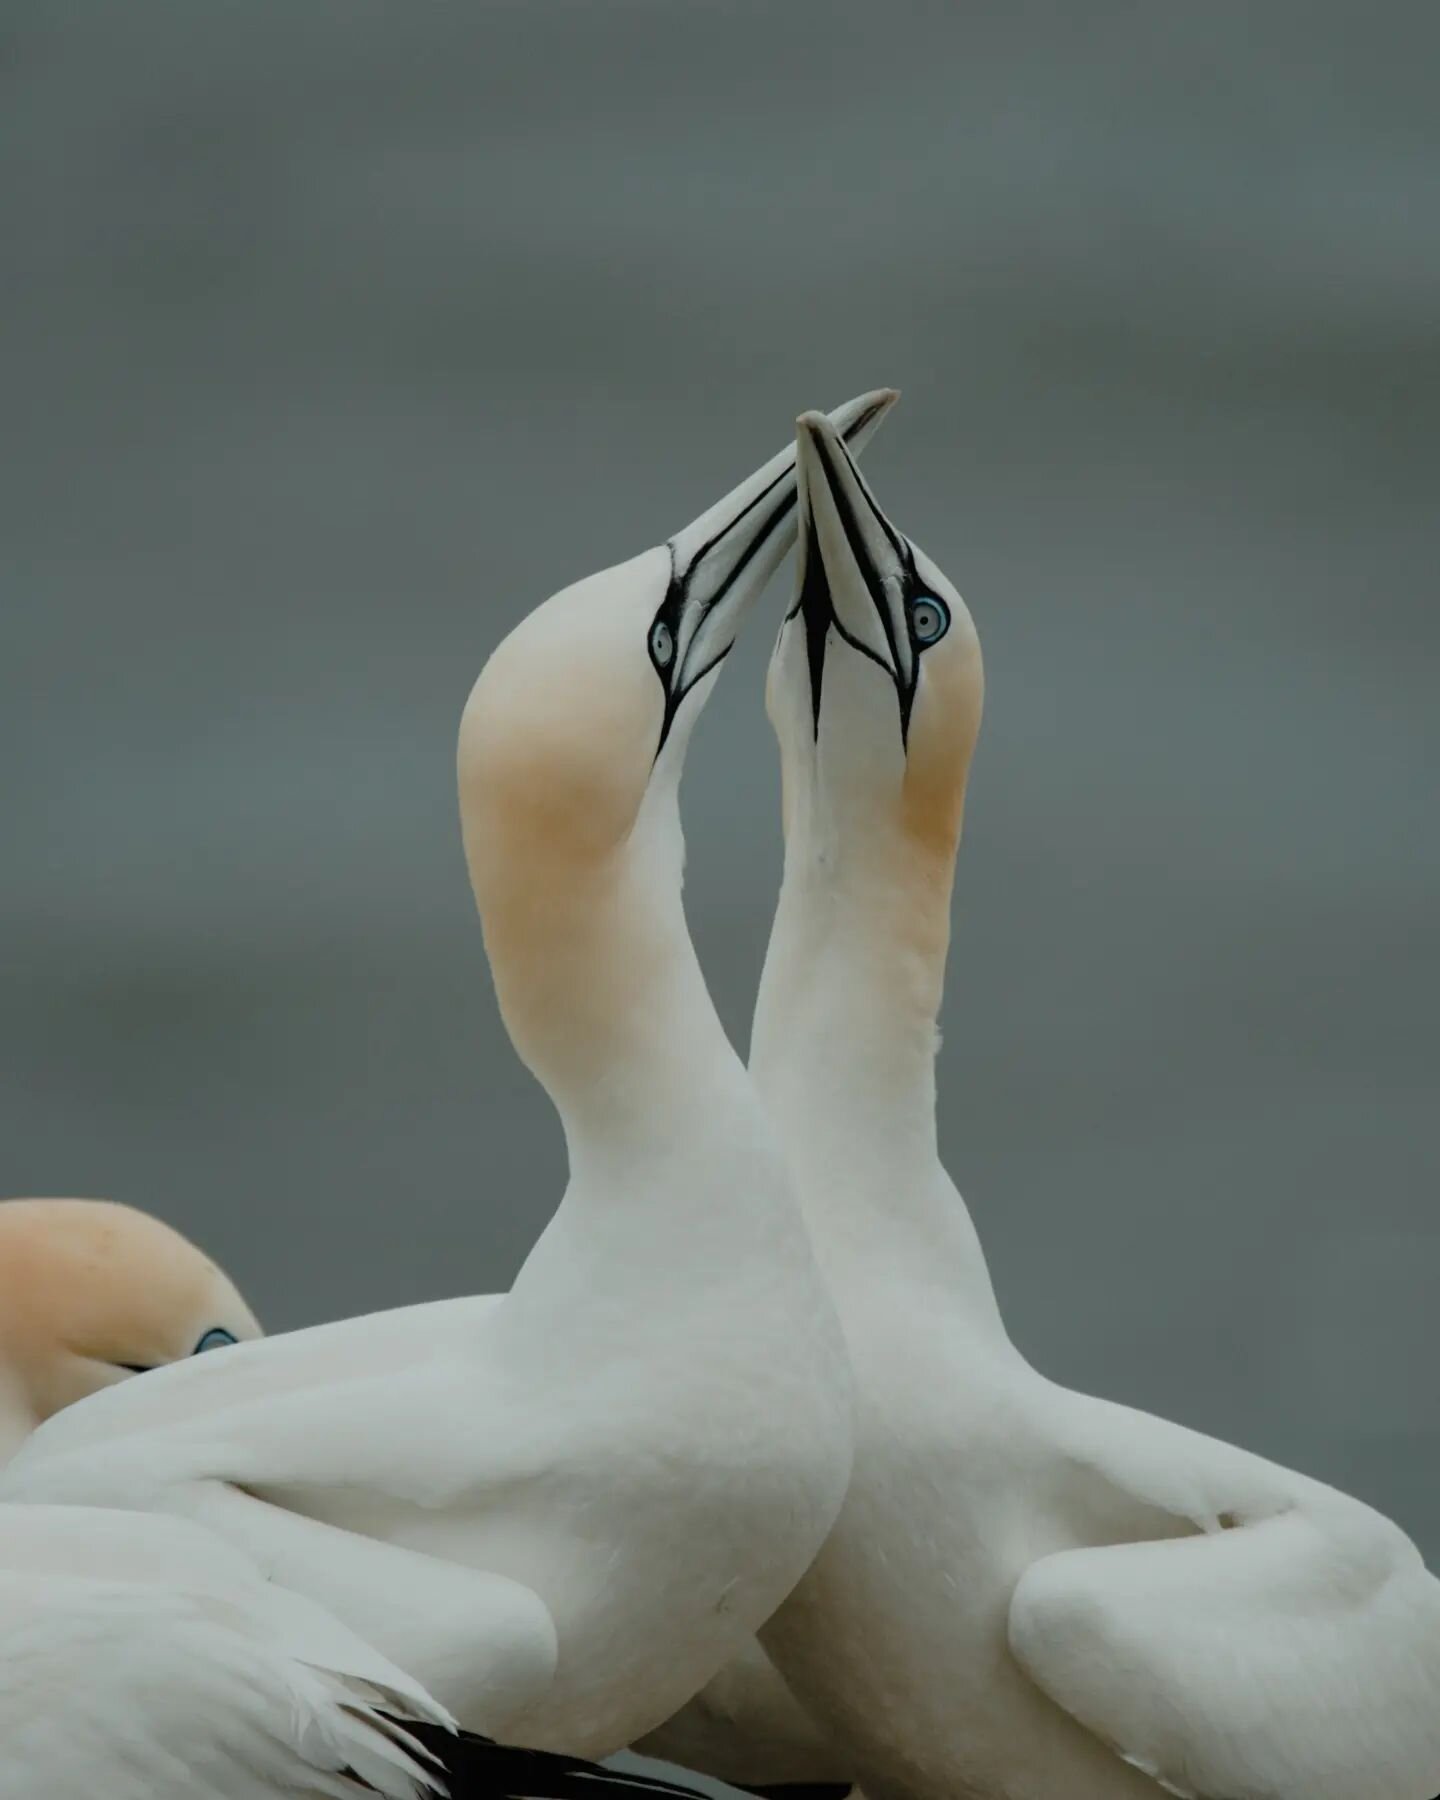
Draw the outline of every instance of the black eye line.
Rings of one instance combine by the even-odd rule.
[[[803,616],[812,713],[813,741],[818,742],[826,640],[832,624],[838,625],[830,598],[814,520],[810,516],[806,525],[804,574],[794,609],[787,617],[787,621],[800,612]]]
[[[679,697],[681,700],[729,655],[734,646],[733,641],[715,653],[711,660],[696,671],[687,681]]]
[[[745,506],[739,514],[712,537],[704,543],[691,559],[686,578],[697,568],[707,554],[761,504],[785,478],[788,471],[783,470]],[[783,517],[783,511],[776,517]],[[672,545],[672,566],[673,570],[673,549]]]
[[[690,575],[695,565],[683,576],[675,569],[673,544],[666,546],[671,559],[672,571],[665,598],[652,621],[647,642],[652,662],[664,690],[665,704],[661,727],[652,762],[652,769],[664,747],[680,705],[690,690],[724,659],[734,645],[726,645],[702,668],[689,677],[681,687],[674,684],[679,668],[679,616],[687,598]],[[671,635],[672,650],[669,663],[661,664],[655,654],[653,641],[656,625],[665,624]],[[730,585],[728,581],[705,609],[706,616]]]
[[[918,657],[938,639],[921,640],[915,632],[914,621],[914,607],[921,601],[930,602],[937,610],[944,626],[947,630],[951,620],[949,606],[936,594],[931,586],[920,578],[915,562],[914,552],[907,539],[902,552],[905,574],[903,599],[907,625],[916,653],[918,669]]]
[[[846,452],[846,460],[857,487],[868,508],[873,519],[891,546],[902,565],[913,575],[914,571],[913,551],[907,540],[901,537],[881,510],[857,464]],[[821,440],[817,440],[817,446],[821,451],[832,493],[843,517],[846,512],[839,483],[835,479],[833,466],[829,459],[828,446]]]
[[[878,615],[892,661],[891,675],[899,687],[898,669],[900,661],[883,590],[874,579],[873,562],[859,534],[859,525],[837,478],[827,442],[818,436],[813,441],[826,475],[827,484],[850,551]]]
[[[880,668],[899,690],[899,684],[893,667],[866,644],[853,637],[846,629],[834,609],[812,526],[807,548],[807,574],[802,594],[809,591],[810,571],[815,568],[818,591],[824,595],[823,608],[819,606],[807,608],[804,613],[811,682],[812,719],[817,743],[823,675],[825,640],[832,629],[843,642]],[[787,617],[787,623],[802,611],[800,602]]]
[[[155,1365],[139,1365],[121,1362],[111,1365],[133,1374],[142,1375],[146,1373],[153,1372]]]
[[[647,636],[647,648],[665,696],[665,704],[660,733],[652,762],[652,768],[668,736],[678,704],[678,698],[672,690],[672,678],[678,666],[679,648],[679,615],[685,599],[685,580],[676,569],[674,547],[672,542],[666,546],[672,568],[665,597],[653,618]],[[670,633],[672,647],[669,662],[662,665],[654,653],[654,638],[656,625],[665,624]]]
[[[673,541],[667,547],[671,562],[671,575],[665,598],[650,625],[649,644],[651,659],[665,691],[665,709],[652,767],[664,746],[679,707],[688,692],[726,656],[734,644],[727,645],[681,685],[676,685],[681,663],[679,620],[689,595],[693,575],[707,552],[738,526],[762,502],[787,475],[783,470],[731,523],[699,550],[682,575],[676,567]],[[696,633],[796,503],[793,492],[753,537],[742,555],[733,563],[721,585],[705,603]],[[656,624],[664,622],[670,631],[673,649],[669,664],[661,665],[655,655],[652,641]]]
[[[912,673],[909,691],[901,695],[902,735],[908,747],[908,729],[918,683],[922,656],[944,635],[950,624],[950,609],[919,576],[915,561],[914,550],[907,540],[903,540],[900,552],[904,566],[903,607],[906,624],[912,647]],[[915,630],[914,609],[917,602],[922,599],[937,607],[942,620],[942,630],[933,638],[921,641]]]
[[[666,706],[652,767],[663,748],[679,706],[688,692],[724,659],[733,645],[728,645],[678,689],[673,688],[672,676],[679,668],[679,615],[688,596],[692,577],[708,553],[757,509],[783,481],[796,475],[794,458],[730,521],[701,546],[682,575],[676,566],[673,540],[666,545],[671,564],[671,575],[664,600],[651,622],[649,646],[652,663],[665,688]],[[705,604],[701,625],[796,504],[799,491],[796,487],[772,515],[728,572],[726,579]],[[662,666],[653,653],[654,626],[663,620],[670,629],[673,647],[670,663]],[[847,445],[883,410],[878,403],[867,408],[841,434]],[[881,523],[893,540],[893,534],[882,518]]]
[[[911,674],[908,683],[900,675],[900,661],[890,610],[882,588],[874,578],[873,562],[859,534],[859,522],[837,480],[825,440],[815,439],[830,491],[850,551],[878,615],[891,659],[889,664],[847,634],[831,607],[835,629],[845,641],[885,669],[896,689],[902,744],[908,751],[908,731],[919,670],[919,653],[924,648],[915,637],[908,603],[920,586],[911,545],[895,532],[878,508],[852,464],[852,470],[874,517],[901,561],[903,573],[902,607],[911,654]]]
[[[913,571],[913,556],[907,541],[900,536],[877,504],[858,466],[850,459],[852,473],[873,517],[902,563]]]
[[[691,559],[690,572],[696,568],[712,548],[732,531],[771,494],[780,483],[795,472],[795,461],[793,457],[789,464],[732,520],[703,545]],[[792,494],[753,543],[726,583],[706,606],[707,613],[733,582],[735,577],[795,503],[796,495]],[[878,403],[867,408],[841,433],[842,441],[848,445],[882,410]],[[894,534],[882,516],[879,521],[893,541]],[[673,545],[671,549],[673,571]]]

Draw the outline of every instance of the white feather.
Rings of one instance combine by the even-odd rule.
[[[459,761],[466,848],[506,1028],[561,1112],[573,1171],[569,1189],[509,1295],[420,1307],[231,1348],[111,1389],[42,1427],[4,1474],[6,1497],[161,1509],[206,1523],[420,1677],[465,1723],[500,1739],[600,1756],[622,1747],[683,1703],[745,1642],[802,1573],[841,1505],[852,1452],[849,1372],[838,1322],[808,1242],[785,1161],[707,995],[681,908],[677,789],[686,740],[705,690],[671,693],[650,655],[652,623],[681,573],[699,564],[676,639],[687,644],[695,608],[718,647],[794,537],[794,457],[789,450],[672,542],[551,597],[492,656],[466,710]],[[850,402],[842,422],[868,432],[894,396]]]
[[[444,1791],[425,1754],[382,1716],[447,1725],[449,1716],[408,1677],[316,1607],[267,1584],[233,1549],[184,1522],[85,1508],[5,1507],[0,1516],[0,1800],[191,1800],[202,1791],[234,1800],[273,1800],[278,1793],[360,1800],[368,1789],[390,1800],[414,1800]]]

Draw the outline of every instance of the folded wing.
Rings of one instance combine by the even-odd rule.
[[[1288,1473],[1192,1434],[1167,1428],[1166,1442],[1128,1444],[1121,1436],[1087,1457],[1092,1471],[1194,1525],[1194,1535],[1058,1552],[1033,1563],[1016,1586],[1009,1619],[1012,1651],[1037,1684],[1079,1722],[1174,1793],[1218,1800],[1430,1800],[1440,1791],[1440,1587],[1405,1534],[1370,1508],[1301,1478]]]

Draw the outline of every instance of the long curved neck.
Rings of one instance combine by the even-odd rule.
[[[519,1054],[546,1089],[561,1115],[572,1175],[556,1224],[564,1219],[566,1243],[583,1242],[586,1260],[611,1254],[633,1272],[652,1265],[672,1283],[677,1269],[731,1272],[769,1245],[805,1245],[792,1182],[750,1080],[717,1018],[686,928],[681,897],[682,844],[674,786],[651,794],[626,841],[598,856],[546,865],[543,859],[500,857],[475,882],[501,1011]]]
[[[762,1100],[781,1134],[820,1261],[832,1275],[849,1268],[866,1280],[883,1268],[903,1268],[907,1280],[935,1280],[966,1300],[975,1319],[1002,1329],[988,1272],[969,1213],[939,1159],[935,1122],[937,1026],[948,946],[954,855],[933,857],[896,833],[869,835],[860,846],[817,845],[805,828],[791,823],[783,881],[757,1002],[749,1064]]]

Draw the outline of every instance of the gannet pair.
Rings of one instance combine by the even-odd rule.
[[[799,604],[783,628],[769,687],[784,772],[786,875],[757,1013],[752,1073],[790,1169],[855,1370],[859,1444],[847,1497],[816,1561],[760,1631],[777,1676],[736,1618],[739,1657],[673,1725],[760,1736],[780,1778],[858,1777],[871,1800],[1065,1800],[1177,1792],[1224,1800],[1426,1800],[1440,1785],[1437,1588],[1402,1533],[1359,1503],[1212,1440],[1048,1384],[1008,1344],[972,1225],[935,1155],[933,1059],[951,883],[983,682],[973,625],[952,586],[884,517],[826,422],[808,415],[799,432],[804,515]],[[654,785],[686,723],[685,670],[702,671],[729,623],[691,610],[650,556],[582,585],[595,608],[560,607],[503,662],[493,707],[482,681],[462,758],[468,849],[507,1024],[562,1108],[577,1189],[617,1197],[638,1154],[637,1205],[565,1205],[510,1298],[418,1309],[312,1334],[289,1418],[267,1345],[106,1394],[42,1430],[20,1462],[19,1492],[124,1496],[213,1517],[306,1591],[384,1576],[394,1545],[415,1541],[453,1576],[471,1540],[520,1582],[515,1631],[480,1687],[489,1702],[511,1674],[511,1724],[528,1733],[584,1729],[585,1659],[614,1648],[653,1699],[673,1696],[632,1635],[636,1616],[656,1627],[635,1561],[586,1615],[587,1551],[623,1532],[609,1501],[637,1495],[601,1444],[553,1469],[554,1437],[458,1502],[422,1453],[412,1494],[379,1467],[387,1435],[424,1388],[412,1363],[416,1315],[425,1315],[439,1365],[482,1367],[480,1418],[517,1426],[534,1394],[521,1361],[612,1408],[620,1395],[574,1358],[564,1304],[586,1319],[581,1352],[657,1355],[626,1310],[625,1255],[654,1283],[677,1257],[690,1307],[660,1292],[679,1413],[693,1403],[692,1326],[756,1412],[776,1399],[793,1431],[798,1393],[773,1348],[759,1374],[724,1359],[750,1327],[746,1283],[810,1294],[787,1228],[740,1196],[741,1232],[712,1217],[735,1197],[712,1177],[695,1060],[667,1070],[668,1026],[684,1015],[703,1039],[713,1029],[678,917],[653,901],[679,887],[672,793]],[[735,1390],[704,1453],[706,1414],[678,1436],[676,1529],[696,1527],[685,1484],[720,1475],[716,1520],[734,1551],[745,1533],[723,1516],[746,1491],[747,1421]],[[614,778],[613,745],[633,746],[634,686],[611,655],[610,618],[644,623],[658,701],[653,769],[632,812]],[[543,1599],[558,1630],[551,1711],[523,1696],[524,1598]],[[721,1105],[763,1188],[774,1175],[767,1135],[721,1079]],[[666,1454],[623,1404],[590,1426],[648,1457]],[[574,728],[527,735],[547,662]],[[639,1714],[604,1667],[588,1673],[609,1727]],[[683,1253],[693,1230],[699,1256],[734,1261],[746,1279],[709,1289]],[[778,1518],[785,1447],[770,1439],[755,1478]],[[653,1505],[639,1514],[668,1576],[682,1562]],[[492,1332],[481,1319],[540,1320],[536,1291],[562,1306],[551,1327]],[[338,1394],[342,1435],[309,1455],[283,1432],[323,1431]],[[374,1402],[370,1449],[345,1382]],[[570,1550],[548,1591],[536,1548]],[[333,1528],[348,1524],[390,1540],[361,1547]],[[441,1667],[433,1618],[413,1639]],[[447,1429],[470,1428],[460,1379]],[[580,662],[615,687],[598,707]],[[425,1446],[419,1433],[392,1446],[404,1466]],[[573,1037],[560,1027],[583,973]],[[572,788],[583,750],[602,766]],[[665,1169],[673,1217],[653,1206]],[[433,1508],[419,1531],[405,1499]],[[401,1606],[398,1577],[375,1609]],[[455,1633],[456,1668],[476,1646]],[[660,1005],[629,1006],[637,985]]]
[[[75,1506],[0,1505],[0,1800],[88,1800],[99,1791],[115,1800],[191,1800],[199,1791],[233,1800],[274,1800],[275,1795],[495,1800],[502,1795],[544,1795],[555,1800],[626,1800],[685,1791],[639,1778],[597,1772],[566,1759],[465,1738],[422,1688],[314,1605],[264,1580],[255,1565],[210,1533],[174,1518]],[[12,1433],[99,1388],[164,1362],[255,1336],[255,1320],[227,1277],[178,1233],[130,1207],[90,1201],[43,1200],[0,1203],[0,1385],[12,1400]]]
[[[973,1224],[936,1153],[934,1061],[955,860],[984,684],[976,630],[954,586],[888,519],[825,419],[800,420],[801,541],[798,598],[772,658],[767,697],[783,763],[786,868],[755,1016],[751,1071],[795,1171],[809,1231],[842,1317],[857,1382],[857,1456],[845,1506],[819,1557],[760,1637],[807,1716],[787,1744],[785,1693],[753,1656],[647,1745],[747,1779],[765,1779],[746,1732],[792,1777],[845,1770],[873,1800],[1141,1800],[1163,1792],[1212,1800],[1428,1800],[1440,1790],[1440,1587],[1399,1528],[1356,1500],[1224,1443],[1051,1383],[1029,1367],[1006,1335]]]
[[[564,1198],[507,1296],[415,1307],[236,1347],[111,1390],[43,1425],[8,1469],[4,1496],[172,1512],[213,1529],[282,1584],[326,1607],[463,1720],[503,1740],[593,1756],[620,1749],[668,1717],[747,1644],[807,1567],[842,1505],[852,1454],[852,1383],[841,1330],[803,1225],[782,1150],[714,1013],[683,920],[677,790],[688,736],[744,614],[795,537],[794,449],[788,449],[665,545],[557,594],[509,635],[480,677],[462,723],[458,774],[466,851],[502,1013],[518,1051],[552,1095],[565,1131],[572,1175]],[[836,414],[837,429],[858,444],[890,405],[889,392],[862,397]]]

